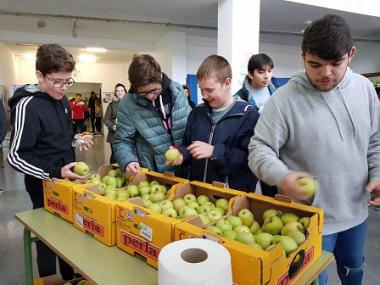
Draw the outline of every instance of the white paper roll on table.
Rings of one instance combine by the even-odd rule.
[[[158,260],[158,285],[233,285],[232,279],[231,258],[228,250],[216,242],[205,239],[193,238],[173,242],[165,246],[160,252]]]

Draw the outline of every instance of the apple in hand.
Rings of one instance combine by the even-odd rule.
[[[245,226],[250,227],[252,224],[254,220],[254,216],[250,210],[248,209],[243,209],[239,211],[238,216],[242,221]]]
[[[311,196],[314,195],[317,190],[318,186],[316,179],[309,177],[304,177],[297,180],[297,185],[302,188],[304,194],[307,195]]]
[[[75,173],[80,176],[84,176],[88,174],[89,174],[89,166],[84,162],[78,162],[74,167],[74,173]]]
[[[179,151],[178,150],[178,149],[171,147],[173,148],[168,149],[165,153],[165,157],[166,161],[172,162],[178,159],[180,156],[181,155]]]

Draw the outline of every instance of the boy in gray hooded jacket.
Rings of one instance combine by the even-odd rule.
[[[268,101],[255,129],[255,134],[250,141],[249,150],[249,166],[258,178],[271,185],[278,186],[279,192],[299,200],[313,199],[312,206],[323,208],[325,213],[325,220],[323,232],[323,250],[334,253],[337,263],[338,274],[343,284],[361,284],[363,275],[364,249],[367,230],[368,204],[380,204],[380,105],[373,85],[366,78],[352,72],[348,67],[356,52],[350,30],[344,19],[336,15],[327,15],[312,23],[304,32],[302,47],[302,53],[305,69],[295,74],[291,80]],[[314,197],[308,197],[297,184],[297,180],[303,177],[315,177],[319,183],[319,188]],[[319,278],[320,284],[326,285],[328,273],[324,271]],[[371,202],[369,192],[373,193],[375,197]]]

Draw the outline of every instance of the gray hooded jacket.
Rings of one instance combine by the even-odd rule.
[[[292,171],[305,171],[315,176],[319,182],[320,188],[314,198],[312,206],[323,208],[325,215],[323,235],[339,232],[353,227],[363,222],[368,217],[368,208],[367,203],[369,196],[364,189],[370,180],[380,180],[380,105],[374,87],[366,78],[347,69],[346,73],[342,81],[333,90],[326,92],[319,91],[311,85],[304,71],[297,72],[288,83],[276,91],[276,96],[272,96],[267,103],[255,129],[255,134],[251,139],[249,147],[249,166],[258,178],[271,185],[279,185],[283,178]]]

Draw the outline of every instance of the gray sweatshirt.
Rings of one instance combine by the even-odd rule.
[[[312,206],[323,208],[325,215],[323,235],[344,231],[361,223],[368,217],[368,208],[367,203],[369,196],[365,189],[367,183],[371,180],[380,180],[380,105],[374,87],[366,78],[347,69],[345,76],[336,88],[328,92],[320,92],[311,85],[304,71],[297,72],[288,83],[277,90],[275,94],[267,102],[255,129],[255,134],[251,139],[249,146],[249,166],[258,178],[271,185],[279,185],[283,178],[292,171],[304,171],[314,175],[317,179],[320,187],[314,198]]]

